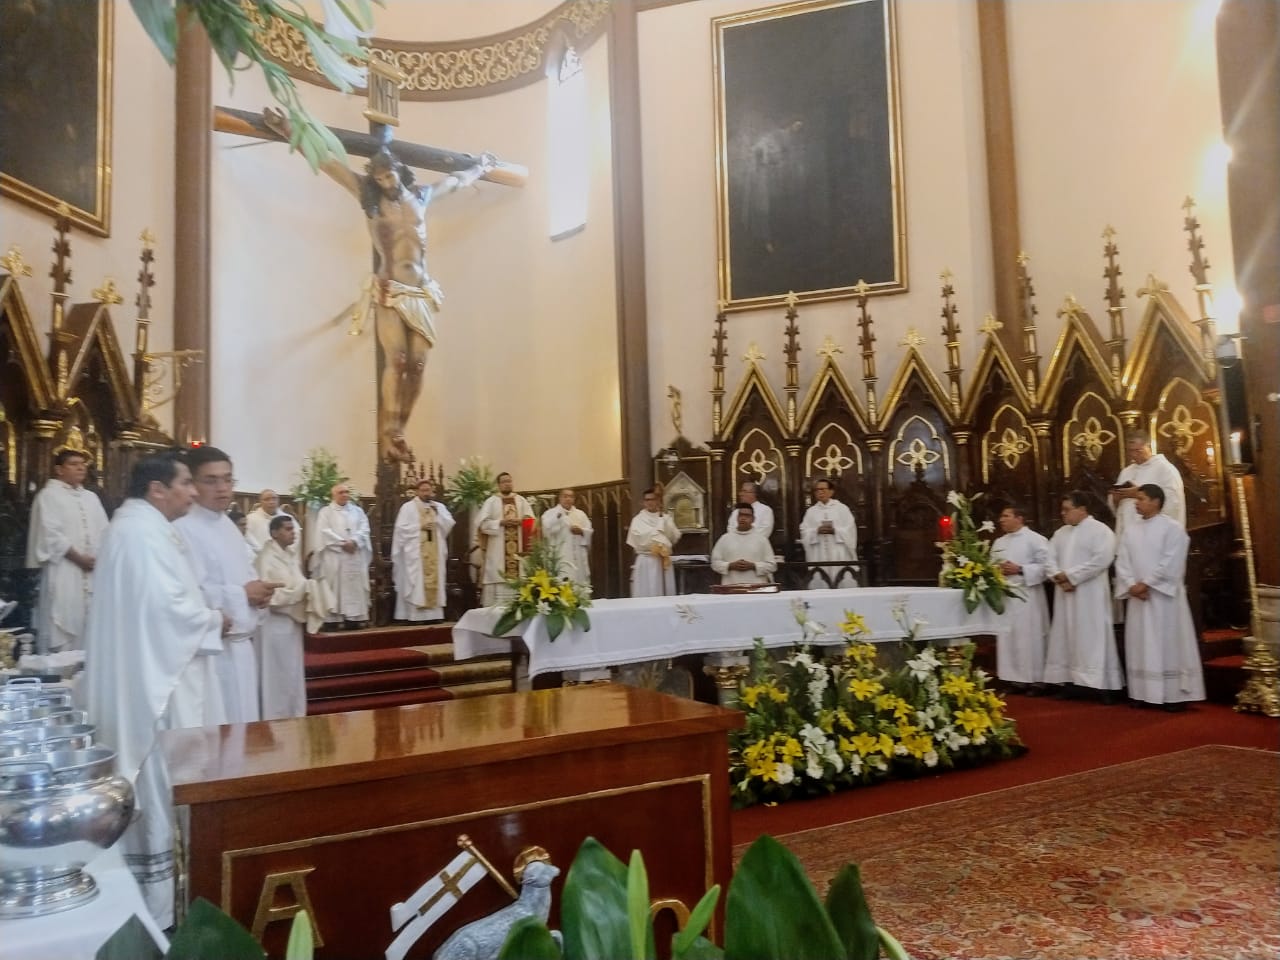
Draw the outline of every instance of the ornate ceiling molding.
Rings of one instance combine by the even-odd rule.
[[[539,81],[544,78],[547,49],[560,31],[581,51],[595,41],[606,29],[611,0],[566,0],[539,19],[503,33],[449,42],[401,41],[375,37],[369,40],[373,55],[396,66],[406,78],[400,93],[402,101],[436,101],[466,99],[492,95]],[[269,56],[296,79],[319,86],[332,87],[318,70],[303,35],[279,19],[262,26],[262,43]]]

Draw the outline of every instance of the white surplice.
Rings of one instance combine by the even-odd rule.
[[[403,504],[399,511],[393,533],[391,553],[396,600],[394,615],[396,619],[417,622],[443,619],[445,609],[448,554],[448,537],[456,522],[445,504],[435,500],[425,504],[417,496]],[[433,537],[438,569],[438,587],[434,595],[427,597],[422,564],[423,508],[434,513]]]
[[[1160,487],[1165,495],[1165,503],[1161,513],[1186,528],[1186,506],[1183,479],[1177,468],[1162,454],[1153,454],[1144,464],[1131,463],[1124,467],[1117,480],[1117,485],[1129,482],[1136,487],[1146,484],[1154,484]],[[1115,504],[1116,537],[1121,538],[1127,525],[1138,520],[1135,503],[1132,498],[1125,498]]]
[[[316,523],[316,539],[309,570],[322,592],[326,621],[333,622],[344,620],[360,622],[368,620],[370,595],[369,568],[372,554],[369,523],[364,510],[354,503],[350,502],[343,506],[331,503],[320,510]],[[354,542],[357,548],[351,554],[341,549],[344,541]]]
[[[74,487],[58,479],[49,479],[33,501],[29,524],[26,565],[40,570],[39,591],[34,623],[39,652],[82,649],[84,625],[93,590],[93,574],[83,570],[66,557],[68,548],[92,558],[97,554],[109,521],[97,494],[80,487]]]
[[[681,531],[677,528],[671,515],[654,511],[642,510],[633,519],[628,529],[627,543],[636,553],[631,580],[631,597],[641,597],[674,595],[676,591],[674,576],[670,560],[671,550],[681,537]]]
[[[772,582],[777,563],[773,549],[767,539],[753,527],[746,531],[732,530],[720,536],[712,551],[711,564],[713,571],[720,575],[722,584],[763,584]],[[754,564],[753,570],[731,570],[728,565],[735,560],[748,560]]]
[[[95,592],[86,626],[86,706],[98,740],[117,750],[116,772],[134,782],[141,817],[129,827],[121,842],[127,864],[138,879],[149,908],[162,928],[172,925],[174,902],[174,817],[169,773],[156,743],[158,730],[218,725],[227,721],[216,665],[222,650],[222,614],[207,605],[181,538],[165,516],[143,499],[129,499],[116,511],[97,559]]]
[[[1077,525],[1064,524],[1052,537],[1045,573],[1048,579],[1062,571],[1076,588],[1072,593],[1055,586],[1054,610],[1046,659],[1044,681],[1053,684],[1070,683],[1095,689],[1114,690],[1123,687],[1123,677],[1115,643],[1108,569],[1115,555],[1115,536],[1110,528],[1092,516],[1088,516]]]
[[[274,514],[267,514],[259,505],[246,515],[246,530],[244,536],[255,557],[270,540],[270,522],[277,517],[287,517],[293,521],[298,529],[298,534],[293,546],[288,549],[295,554],[299,554],[299,545],[302,541],[302,533],[297,519],[285,511],[278,508]]]
[[[543,537],[556,547],[562,562],[562,573],[578,584],[590,584],[589,550],[593,534],[593,527],[590,519],[585,512],[575,506],[567,511],[558,504],[543,513],[540,519]],[[577,526],[582,532],[575,535],[570,528]]]
[[[1039,533],[1025,526],[1016,531],[999,536],[992,545],[992,558],[998,562],[1008,560],[1023,568],[1020,574],[1005,575],[1010,584],[1018,588],[1023,597],[1006,599],[1007,612],[1013,623],[1008,635],[997,638],[997,674],[1000,679],[1014,683],[1038,684],[1043,681],[1050,620],[1044,587],[1050,542]]]
[[[1139,518],[1128,525],[1121,539],[1116,560],[1115,597],[1128,600],[1125,627],[1126,673],[1130,698],[1156,704],[1203,700],[1205,696],[1204,681],[1194,625],[1184,585],[1189,536],[1181,524],[1161,513],[1146,519]],[[1150,588],[1145,601],[1128,596],[1129,588],[1140,581]]]
[[[758,500],[751,503],[754,519],[752,529],[761,534],[768,541],[774,530],[775,519],[773,508],[762,502]],[[727,532],[732,532],[736,529],[737,513],[736,508],[729,513],[727,528]]]
[[[284,584],[274,591],[256,639],[261,689],[261,715],[264,720],[306,716],[303,624],[315,631],[323,621],[323,610],[312,582],[303,576],[297,555],[270,538],[256,557],[256,572],[259,579]]]
[[[224,651],[218,663],[228,722],[242,723],[260,720],[258,671],[254,639],[264,616],[263,609],[250,605],[244,585],[257,579],[244,539],[232,520],[224,513],[193,504],[187,514],[173,523],[187,545],[190,559],[208,606],[226,613],[232,622],[224,638]]]
[[[814,502],[807,510],[799,527],[807,562],[836,562],[857,563],[857,524],[850,509],[839,501],[833,499],[826,503]],[[820,568],[832,581],[831,586],[835,588],[850,588],[859,586],[857,579],[849,572],[838,575],[839,567]],[[816,571],[810,581],[810,589],[826,588],[829,584]],[[819,526],[830,521],[835,532],[831,534],[818,533]]]
[[[511,593],[503,576],[520,576],[519,559],[524,536],[522,527],[512,528],[514,551],[508,552],[507,528],[502,526],[503,519],[522,521],[535,518],[528,500],[517,493],[504,498],[501,494],[493,494],[481,506],[478,517],[478,536],[483,555],[482,582],[482,605],[491,606],[511,599]]]

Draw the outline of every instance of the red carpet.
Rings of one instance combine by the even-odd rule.
[[[778,835],[863,818],[1084,771],[1207,744],[1223,744],[1273,750],[1280,749],[1280,722],[1259,715],[1234,713],[1228,706],[1197,703],[1181,714],[1092,703],[1009,696],[1009,713],[1018,720],[1020,736],[1030,750],[1020,758],[908,781],[893,781],[810,800],[796,801],[774,807],[756,806],[732,813],[732,838],[735,845],[750,842],[763,833]]]

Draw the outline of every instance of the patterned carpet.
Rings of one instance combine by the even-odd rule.
[[[1280,826],[1280,771],[1275,753],[1227,746],[1204,746],[1056,779],[780,837],[801,859],[822,895],[840,865],[859,861],[876,923],[895,934],[917,960],[1083,960],[1262,959],[1280,957]]]

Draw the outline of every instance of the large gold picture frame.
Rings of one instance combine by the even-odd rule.
[[[113,20],[114,0],[24,0],[20,3],[0,1],[0,193],[54,215],[64,204],[71,222],[98,236],[110,235]]]
[[[728,311],[780,305],[793,293],[802,303],[855,296],[863,282],[871,295],[907,290],[906,241],[894,0],[808,0],[712,19],[715,90],[719,299]]]

